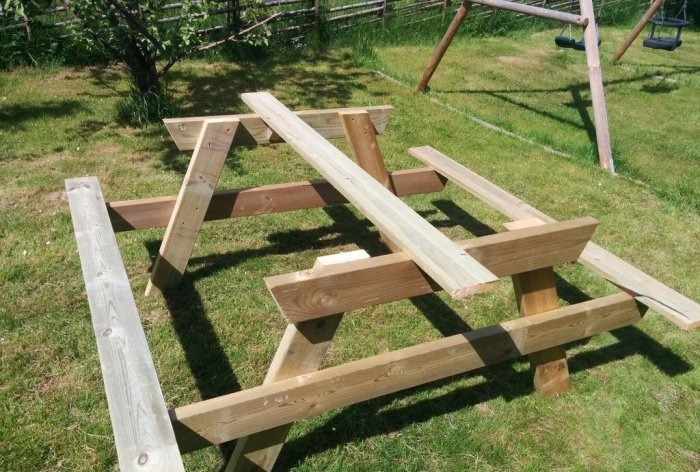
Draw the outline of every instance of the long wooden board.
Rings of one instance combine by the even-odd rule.
[[[172,421],[189,434],[178,437],[181,450],[187,452],[212,444],[218,444],[276,426],[311,417],[332,409],[342,407],[457,374],[632,324],[640,319],[639,307],[632,297],[624,293],[614,295],[511,321],[333,367],[171,410]]]
[[[97,345],[120,468],[121,472],[134,471],[185,471],[144,333],[98,182],[96,177],[66,179],[66,187]]]
[[[266,278],[265,282],[285,318],[292,323],[311,319],[435,292],[439,287],[404,254],[399,253],[375,257],[367,260],[342,263],[316,270],[300,271]],[[499,277],[545,268],[576,260],[590,238],[597,224],[591,217],[523,229],[463,241],[457,243],[481,263]]]
[[[590,22],[587,16],[580,16],[565,12],[535,6],[506,0],[469,0],[470,3],[480,4],[494,8],[503,9],[516,12],[550,19],[570,24],[585,26]]]
[[[237,146],[261,145],[284,142],[281,138],[276,134],[255,114],[242,114],[240,115],[228,115],[163,119],[164,123],[179,150],[190,150],[194,149],[204,121],[208,119],[238,119],[241,124],[233,138],[232,145]],[[342,138],[344,133],[338,117],[339,112],[350,110],[365,111],[369,113],[377,133],[381,134],[387,126],[393,107],[386,105],[354,108],[345,108],[318,110],[308,110],[295,112],[300,118],[327,139]]]
[[[579,258],[579,262],[621,288],[635,295],[636,299],[664,316],[685,330],[700,327],[700,305],[590,241]],[[515,221],[534,217],[546,222],[554,222],[555,220],[429,146],[410,148],[409,153],[437,171],[484,202]]]
[[[459,298],[494,287],[498,278],[471,257],[379,183],[270,94],[266,92],[241,94],[241,98],[278,134],[342,194],[352,203],[383,233],[399,247],[453,297]]]
[[[242,217],[320,207],[348,203],[346,199],[325,180],[299,182],[229,190],[215,191],[204,217],[205,221]],[[167,226],[176,202],[177,196],[167,196],[106,203],[114,230],[118,232]],[[399,196],[405,196],[443,191],[446,179],[432,169],[422,168],[391,172],[390,179]]]

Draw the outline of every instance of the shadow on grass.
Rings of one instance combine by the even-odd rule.
[[[421,422],[496,398],[503,398],[509,401],[533,393],[531,372],[515,368],[518,359],[505,362],[346,407],[317,429],[287,443],[281,455],[277,470],[288,470],[310,456],[350,442],[391,433]],[[174,325],[187,356],[188,363],[203,398],[211,398],[241,389],[217,335],[208,319],[201,299],[194,286],[195,281],[222,270],[226,270],[247,259],[350,244],[355,244],[374,254],[387,253],[386,248],[367,220],[360,219],[345,206],[324,207],[334,224],[308,230],[295,230],[271,234],[268,238],[270,245],[264,248],[195,258],[190,262],[204,266],[199,269],[187,272],[180,287],[166,297]],[[615,344],[578,353],[569,358],[569,371],[574,373],[624,359],[634,355],[642,355],[670,377],[690,371],[692,366],[673,351],[663,346],[635,327],[631,326],[610,332],[619,340]],[[469,332],[473,329],[435,294],[411,299],[415,307],[426,316],[443,336]],[[468,231],[477,234],[491,234],[494,230],[474,219],[470,214],[448,201],[438,200],[435,205],[447,216],[447,220],[438,220],[441,226],[462,226]],[[403,407],[386,409],[397,400],[452,384],[465,376],[484,376],[484,381],[472,386],[456,388],[448,393]],[[498,335],[499,350],[473,343],[479,355],[486,362],[503,352],[511,352],[516,349],[506,332]],[[591,297],[558,276],[557,284],[561,296],[570,303],[585,301]],[[232,450],[233,442],[220,446],[222,456],[227,459]],[[159,241],[148,243],[149,253],[156,254]],[[586,345],[586,339],[568,346]]]
[[[36,104],[16,104],[11,107],[0,108],[0,129],[24,129],[32,120],[52,118],[59,118],[64,116],[87,111],[88,109],[85,104],[77,100],[70,99],[47,102]]]

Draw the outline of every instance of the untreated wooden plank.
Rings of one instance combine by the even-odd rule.
[[[493,288],[497,280],[495,276],[441,233],[365,172],[334,146],[305,123],[267,92],[243,93],[240,97],[278,134],[373,223],[452,296],[458,298]]]
[[[242,217],[320,207],[348,203],[346,199],[325,180],[316,180],[229,190],[215,191],[204,217],[205,221]],[[167,196],[106,203],[115,232],[167,226],[178,196]],[[390,177],[391,181],[399,196],[404,196],[443,191],[446,179],[432,169],[421,168],[391,172]]]
[[[559,306],[559,299],[556,288],[553,267],[546,267],[512,275],[513,285],[517,303],[521,316],[530,316],[555,309]],[[561,345],[529,354],[534,386],[538,393],[548,396],[556,395],[570,389],[571,385],[566,357],[565,346]],[[531,226],[537,226],[545,224],[538,220],[530,220],[526,222],[505,223],[505,229],[516,230]]]
[[[67,193],[97,345],[119,464],[121,471],[184,471],[179,451],[133,296],[109,219],[97,177],[66,179]]]
[[[267,384],[318,370],[324,358],[343,315],[340,313],[323,318],[289,325],[286,330],[263,383]],[[271,471],[292,425],[291,423],[241,438],[240,437],[224,472]],[[350,252],[318,257],[313,269],[321,270],[325,267],[342,262],[370,258],[364,250]]]
[[[208,119],[238,119],[241,124],[237,130],[232,142],[233,146],[261,145],[284,142],[255,114],[241,114],[239,115],[227,115],[204,117],[175,118],[165,119],[163,121],[171,136],[180,150],[192,150],[195,146],[204,121]],[[327,139],[342,138],[344,133],[338,118],[338,112],[349,110],[365,111],[369,113],[376,132],[380,135],[387,126],[393,107],[387,105],[365,107],[299,111],[295,112],[300,118]]]
[[[573,305],[399,350],[386,353],[266,385],[171,410],[171,420],[191,433],[178,439],[182,451],[191,451],[209,444],[218,444],[262,430],[317,415],[326,411],[360,402],[513,358],[629,325],[638,321],[641,315],[636,301],[624,292],[614,295]]]
[[[266,278],[266,283],[284,316],[292,323],[411,297],[432,293],[440,288],[404,254],[399,253],[372,258],[365,261],[356,261],[335,265],[320,271],[312,270],[300,271]],[[590,217],[543,226],[523,229],[463,241],[458,244],[495,274],[500,277],[552,266],[576,260],[594,231],[597,223]]]
[[[231,141],[239,125],[238,120],[222,119],[205,121],[171,216],[145,292],[147,296],[157,290],[162,291],[177,285],[181,280],[193,249],[206,212],[221,174],[225,160],[231,145]]]
[[[588,242],[578,261],[612,283],[633,294],[637,300],[661,314],[685,330],[700,327],[700,305],[592,242]],[[409,149],[411,154],[484,202],[514,220],[533,218],[538,218],[546,222],[554,222],[555,220],[429,146]]]

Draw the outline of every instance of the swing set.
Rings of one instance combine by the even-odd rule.
[[[567,24],[562,30],[560,34],[555,37],[555,43],[558,47],[563,48],[567,48],[572,49],[578,51],[585,51],[585,42],[583,38],[576,40],[572,35],[572,31],[571,24]],[[604,0],[600,5],[598,10],[597,17],[598,21],[601,17],[601,15],[604,8]],[[563,34],[568,26],[568,36]],[[600,46],[601,42],[600,36],[598,39],[598,46]]]
[[[669,51],[673,51],[682,45],[681,37],[683,28],[689,25],[687,18],[687,0],[684,1],[678,13],[673,17],[667,17],[665,11],[664,6],[665,0],[654,0],[648,9],[629,35],[622,43],[612,57],[612,62],[618,62],[627,50],[645,28],[648,22],[651,26],[649,36],[643,40],[643,46],[647,48]],[[660,16],[653,16],[660,10],[661,12]]]

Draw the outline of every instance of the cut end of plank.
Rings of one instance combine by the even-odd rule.
[[[459,288],[450,292],[451,297],[455,299],[462,299],[472,295],[489,291],[494,290],[498,286],[499,282],[498,280],[492,282],[482,283],[467,287]]]

